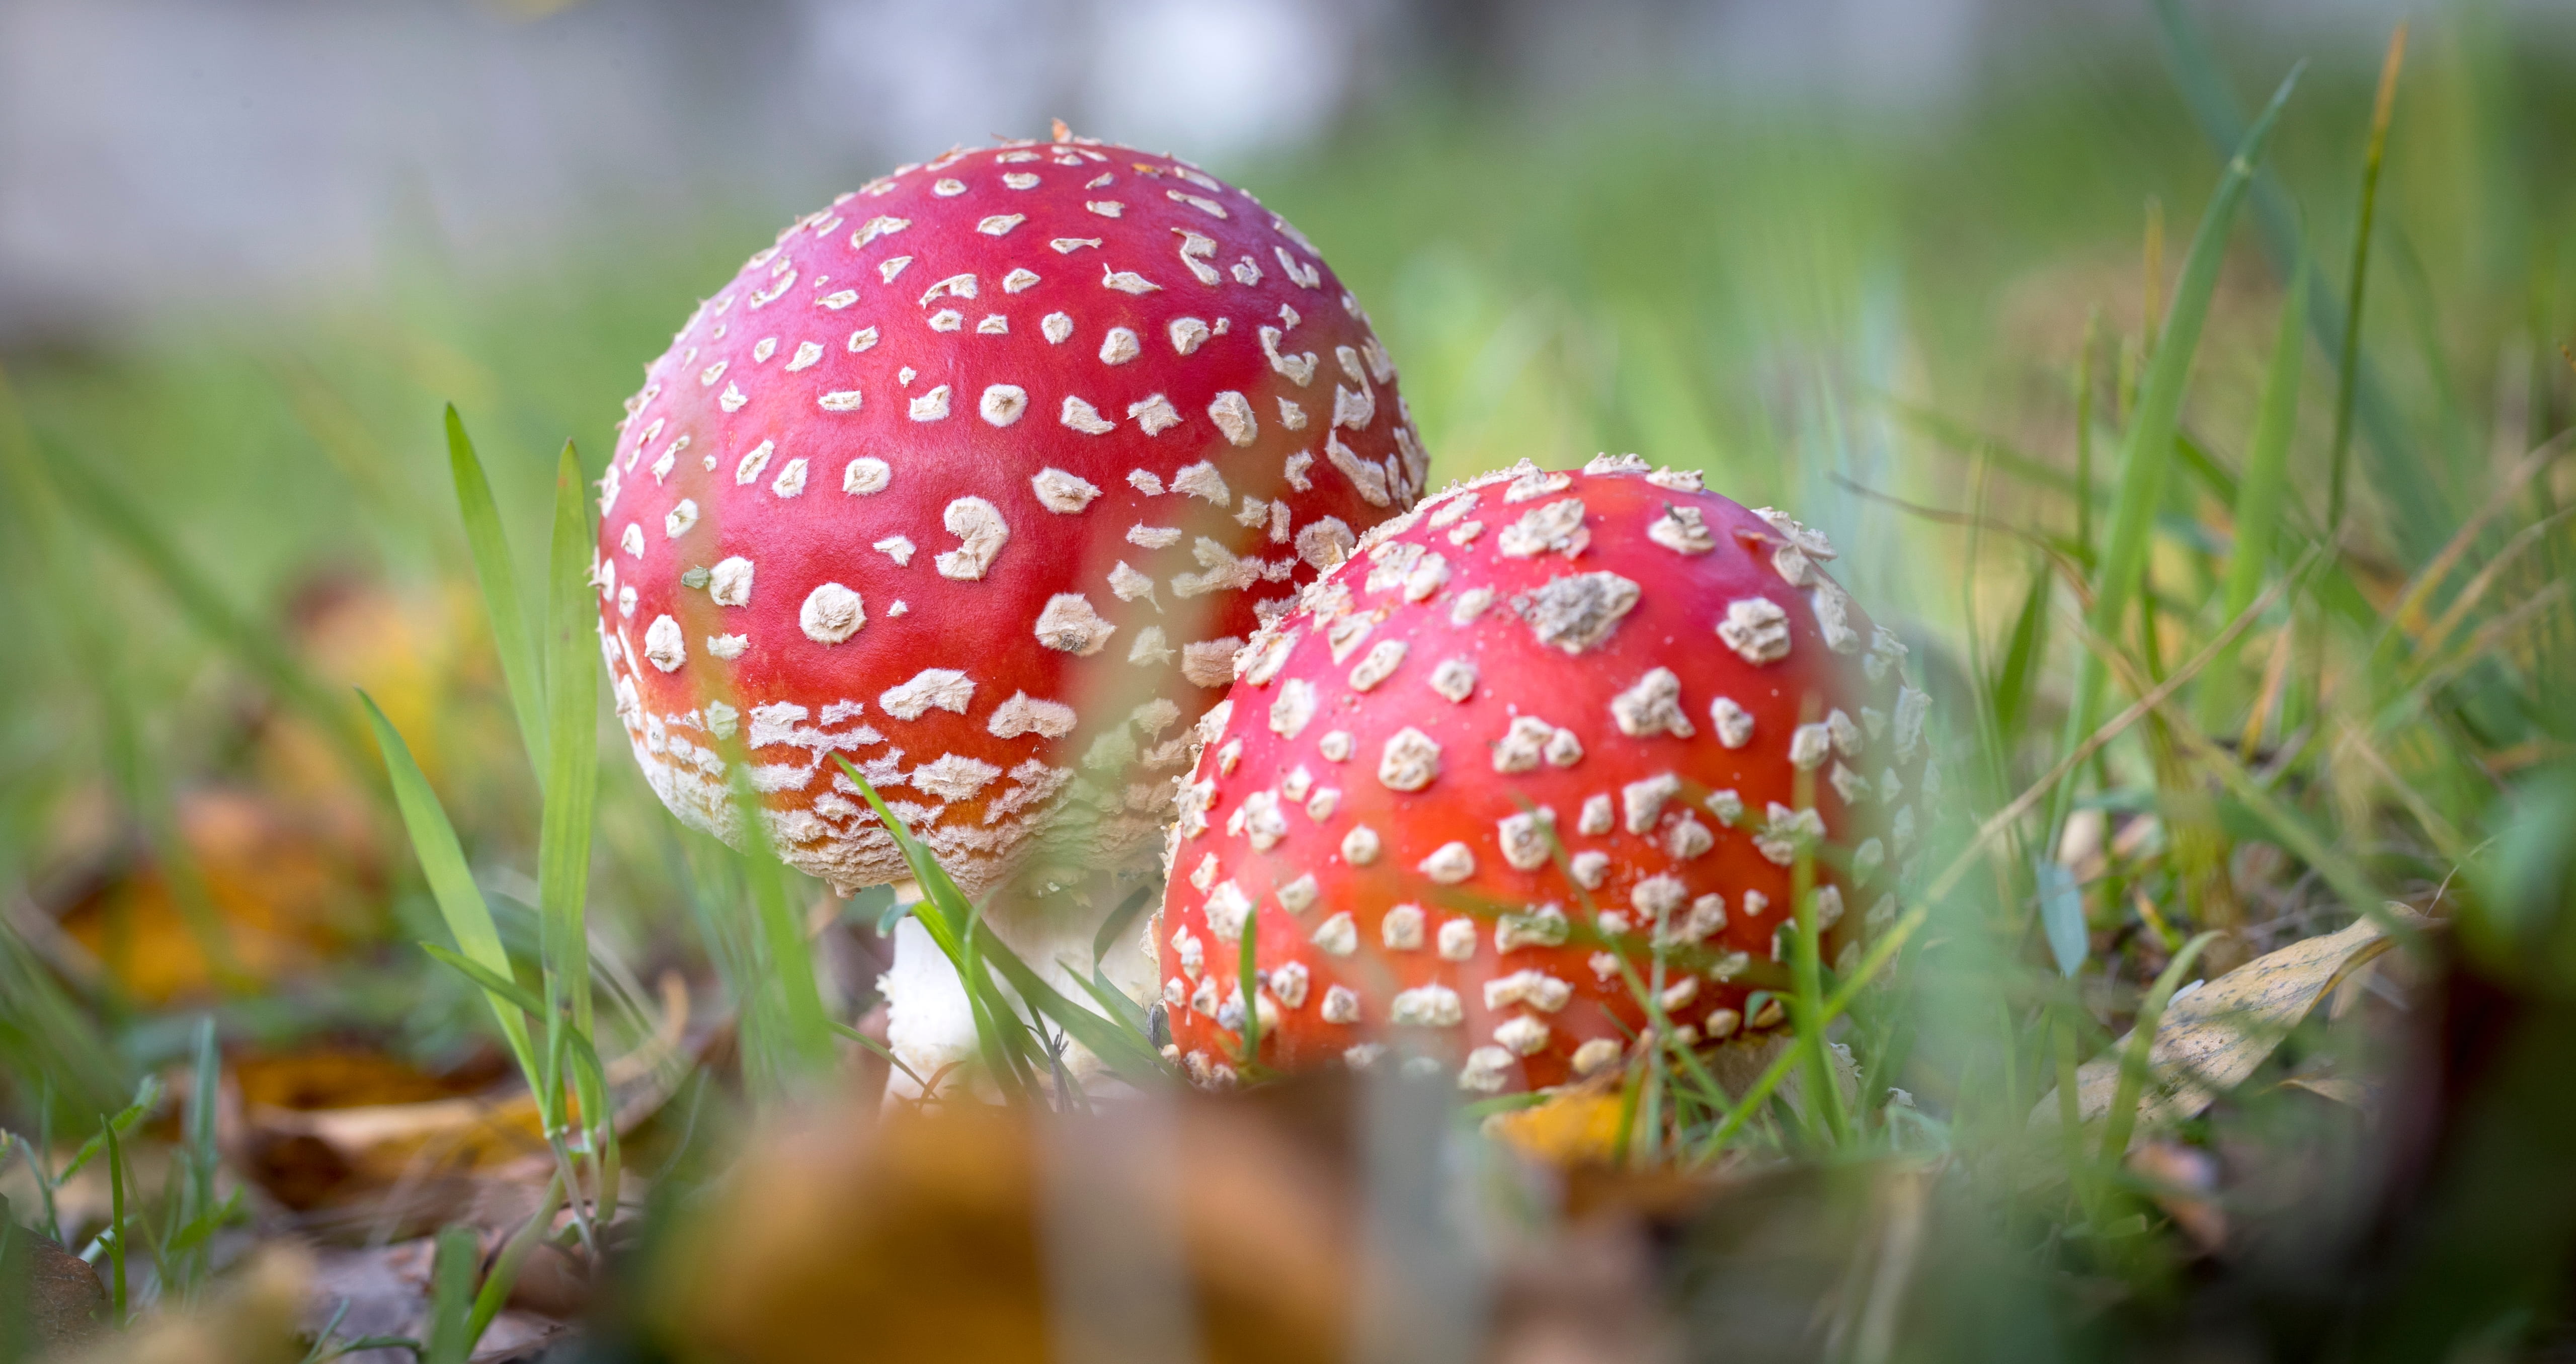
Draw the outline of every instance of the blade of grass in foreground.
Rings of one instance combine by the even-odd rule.
[[[1820,1026],[1829,1027],[1914,935],[1929,916],[1929,902],[1916,904],[1874,942],[1852,972],[1840,981],[1818,1011]],[[1721,1154],[1730,1140],[1765,1104],[1792,1067],[1802,1059],[1801,1047],[1783,1047],[1701,1144],[1696,1159],[1703,1163]]]
[[[525,1015],[542,1017],[544,1010],[543,1000],[516,981],[436,943],[423,941],[420,946],[433,959],[457,971],[499,1001],[508,1003]]]
[[[127,1252],[128,1234],[127,1192],[128,1172],[119,1130],[112,1120],[103,1124],[101,1134],[104,1140],[111,1194],[111,1220],[101,1239],[107,1244],[111,1267],[111,1323],[121,1328],[126,1323],[128,1306]]]
[[[526,1257],[552,1224],[564,1198],[564,1187],[560,1173],[550,1181],[533,1214],[501,1249],[473,1302],[463,1335],[469,1343],[479,1341],[505,1303]]]
[[[1994,724],[1998,736],[2017,736],[2023,733],[2023,725],[2046,659],[2048,614],[2054,579],[2048,564],[2043,560],[2034,567],[2032,579],[2014,623],[2002,667],[1990,691]],[[2004,739],[2005,755],[2008,759],[2013,739]]]
[[[182,1155],[187,1178],[182,1209],[191,1224],[210,1233],[221,1214],[216,1197],[216,1179],[222,1161],[217,1145],[217,1117],[222,1061],[213,1014],[201,1015],[192,1044],[191,1089],[184,1116]],[[181,1298],[192,1296],[211,1266],[202,1238],[185,1251],[187,1258],[177,1286]]]
[[[976,1028],[979,1052],[992,1083],[1002,1087],[1007,1098],[1023,1097],[1018,1091],[1019,1064],[1026,1050],[1025,1031],[1003,1023],[1006,1019],[1015,1025],[1018,1017],[977,961],[973,907],[931,855],[911,835],[862,773],[844,757],[835,753],[834,762],[857,789],[894,840],[925,899],[913,915],[958,973]]]
[[[2101,334],[2101,314],[2098,307],[2088,315],[2082,341],[2076,380],[2076,537],[2078,558],[2089,571],[2096,566],[2093,494],[2093,428],[2096,383],[2095,372]]]
[[[132,1083],[131,1061],[109,1044],[92,1012],[76,1003],[51,968],[5,916],[0,916],[0,1062],[31,1091],[49,1083],[79,1109],[97,1110],[117,1101]],[[15,868],[0,865],[0,874],[14,874]]]
[[[1258,1063],[1261,1029],[1257,1006],[1260,983],[1257,967],[1258,908],[1246,913],[1239,937],[1238,985],[1243,1013],[1239,1034],[1241,1041],[1241,1064],[1248,1069]]]
[[[474,882],[454,829],[407,745],[373,701],[362,691],[360,696],[384,759],[394,796],[414,850],[442,916],[463,957],[506,981],[512,969],[486,902]],[[521,1070],[534,1090],[541,1082],[522,1013],[516,1003],[487,989],[487,996]]]
[[[2337,400],[2332,434],[2327,537],[2330,544],[2341,529],[2346,500],[2347,475],[2360,356],[2360,334],[2377,195],[2399,74],[2402,69],[2408,28],[2403,19],[2395,26],[2383,63],[2365,155],[2354,246],[2348,285],[2346,322],[2338,364]],[[2304,286],[2305,260],[2300,266]]]
[[[746,782],[736,782],[733,797],[744,827],[743,869],[755,909],[771,980],[762,984],[776,988],[776,1042],[766,1035],[760,1041],[773,1082],[810,1082],[828,1074],[834,1057],[833,1032],[816,983],[814,959],[800,920],[790,907],[782,866],[767,839],[760,801]]]
[[[484,468],[453,404],[445,410],[445,427],[452,475],[460,512],[512,706],[532,768],[542,790],[548,767],[544,722],[544,683],[513,561]]]
[[[2132,421],[2123,444],[2121,478],[2092,608],[2091,628],[2104,638],[2116,640],[2143,577],[2156,512],[2161,506],[2190,367],[2215,289],[2226,241],[2263,146],[2305,67],[2303,63],[2291,69],[2234,154],[2197,230]],[[2092,731],[2105,671],[2097,657],[2082,655],[2063,747],[2071,749]],[[2048,823],[2048,846],[2053,846],[2066,817],[2074,787],[2060,787]]]
[[[1847,1144],[1850,1134],[1839,1085],[1826,1049],[1822,977],[1822,932],[1816,894],[1815,851],[1811,841],[1801,839],[1792,865],[1792,898],[1796,952],[1792,965],[1793,987],[1789,1001],[1797,1033],[1797,1047],[1806,1053],[1808,1085],[1814,1092],[1807,1098],[1820,1126],[1836,1148]],[[1800,810],[1813,806],[1815,781],[1813,770],[1800,769],[1795,777],[1793,799]],[[1811,697],[1804,705],[1804,718],[1811,718],[1819,707]]]
[[[422,1364],[464,1364],[475,1344],[468,1334],[475,1294],[475,1272],[479,1258],[479,1239],[473,1227],[453,1223],[437,1233],[433,1261],[427,1338],[418,1356]]]
[[[1147,1039],[1133,1033],[1123,1015],[1095,1013],[1051,987],[973,914],[973,908],[932,856],[909,833],[862,774],[844,757],[835,753],[834,762],[855,785],[897,843],[925,897],[925,910],[914,915],[959,972],[977,1019],[979,1044],[998,1081],[1005,1082],[1012,1062],[1028,1054],[1027,1033],[1010,1002],[982,965],[987,961],[1008,980],[1031,1011],[1051,1021],[1130,1083],[1142,1085],[1169,1074]]]
[[[547,761],[539,840],[540,955],[543,963],[547,1070],[539,1101],[553,1130],[566,1122],[559,1095],[565,1075],[555,1058],[578,1054],[594,1060],[571,1070],[582,1130],[579,1150],[550,1131],[549,1141],[576,1207],[575,1222],[596,1255],[596,1223],[617,1206],[620,1157],[613,1101],[595,1057],[591,962],[586,919],[587,884],[597,787],[597,697],[600,684],[590,657],[598,625],[589,572],[593,547],[582,468],[569,441],[559,456],[548,574],[546,639]],[[593,1180],[585,1201],[571,1162],[587,1157]]]
[[[548,758],[539,851],[540,904],[547,1005],[563,1017],[549,1016],[549,1027],[566,1023],[585,1038],[592,1030],[592,1015],[585,905],[597,772],[597,680],[590,662],[597,616],[588,580],[592,546],[582,471],[573,447],[567,442],[559,459],[549,573],[546,649]]]
[[[2259,592],[2274,552],[2287,494],[2287,454],[2296,419],[2305,341],[2304,316],[2308,287],[2304,254],[2284,306],[2278,337],[2263,388],[2257,418],[2234,511],[2234,549],[2223,601],[2223,618],[2232,619],[2243,612]],[[2227,728],[2243,691],[2240,667],[2233,657],[2217,663],[2202,686],[2199,708],[2203,730],[2215,733]]]
[[[1049,1019],[1129,1083],[1141,1085],[1161,1080],[1164,1074],[1162,1065],[1142,1039],[1131,1035],[1121,1019],[1082,1007],[1049,984],[986,928],[978,925],[978,944],[981,954],[999,970],[1032,1009]]]

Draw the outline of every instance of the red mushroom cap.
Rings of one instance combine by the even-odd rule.
[[[602,632],[622,720],[656,793],[689,823],[734,832],[726,750],[742,743],[776,843],[792,863],[845,889],[906,876],[892,843],[830,755],[847,754],[971,895],[999,882],[1045,832],[1062,831],[1066,859],[1098,865],[1148,843],[1186,758],[1186,724],[1220,695],[1240,643],[1372,525],[1411,504],[1425,468],[1388,360],[1361,310],[1299,233],[1246,194],[1170,157],[1065,139],[953,153],[879,179],[794,223],[688,320],[633,400],[601,491]]]
[[[1893,887],[1918,835],[1914,802],[1937,783],[1921,733],[1929,698],[1903,683],[1901,643],[1871,622],[1818,565],[1833,552],[1822,536],[1771,510],[1755,512],[1631,456],[1597,459],[1579,476],[1520,467],[1443,493],[1363,539],[1361,554],[1305,591],[1299,609],[1252,641],[1227,702],[1202,721],[1205,746],[1182,798],[1156,941],[1173,1039],[1195,1077],[1224,1081],[1241,1054],[1240,933],[1254,924],[1262,1063],[1283,1069],[1376,1058],[1390,1041],[1462,1062],[1461,1085],[1485,1092],[1551,1086],[1617,1063],[1648,1017],[1621,959],[1659,987],[1668,1020],[1711,1040],[1778,1024],[1787,969],[1775,938],[1793,918],[1793,863],[1809,840],[1829,962],[1894,911]]]

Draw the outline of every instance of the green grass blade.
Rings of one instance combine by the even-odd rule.
[[[1847,1011],[1862,989],[1869,985],[1920,929],[1928,917],[1929,904],[1916,904],[1872,944],[1854,970],[1838,982],[1833,994],[1825,1000],[1820,1013],[1825,1027]],[[1702,1143],[1696,1158],[1703,1162],[1715,1158],[1735,1136],[1762,1108],[1792,1067],[1803,1059],[1801,1047],[1783,1047]]]
[[[1077,982],[1101,1007],[1101,1011],[1138,1038],[1150,1038],[1151,1027],[1150,1014],[1132,999],[1109,984],[1105,976],[1095,968],[1089,976],[1083,976],[1069,964],[1060,961]]]
[[[2289,73],[2234,155],[2196,233],[2122,452],[2121,477],[2096,594],[2095,629],[2113,635],[2140,583],[2156,512],[2160,508],[2190,368],[2217,284],[2227,238],[2265,140],[2301,76],[2303,66]]]
[[[2047,645],[2048,608],[2055,579],[2049,564],[2042,560],[2036,567],[2012,631],[2001,670],[1991,690],[1995,730],[2001,736],[2017,736],[2023,732],[2023,720],[2039,679]],[[2010,757],[2008,742],[2004,756]]]
[[[532,1216],[504,1246],[474,1298],[465,1329],[466,1340],[478,1342],[506,1302],[525,1259],[552,1224],[564,1201],[564,1185],[560,1173],[552,1177]]]
[[[2398,80],[2404,57],[2408,25],[2401,19],[2394,31],[2383,63],[2365,154],[2352,258],[2348,278],[2346,323],[2337,368],[2337,398],[2330,450],[2330,473],[2327,535],[2330,543],[2341,528],[2346,504],[2347,473],[2360,362],[2360,338],[2378,189]]]
[[[1248,1068],[1258,1063],[1261,1036],[1257,1005],[1260,982],[1257,966],[1258,909],[1246,914],[1239,941],[1238,982],[1243,1011],[1243,1019],[1239,1033],[1241,1041],[1240,1063]]]
[[[988,942],[997,949],[1001,945],[989,932],[977,933],[973,907],[931,854],[912,836],[856,767],[837,753],[833,758],[842,773],[852,782],[894,840],[923,893],[923,911],[914,915],[958,972],[976,1024],[979,1051],[995,1083],[1009,1088],[1024,1081],[1023,1061],[1031,1045],[1015,1011],[984,968],[981,948]]]
[[[388,772],[395,801],[435,901],[461,956],[502,980],[510,980],[512,969],[487,903],[475,883],[452,825],[403,738],[373,701],[361,691],[360,696]],[[487,988],[487,996],[514,1055],[532,1088],[541,1082],[523,1015],[511,1000]]]
[[[980,1051],[994,1082],[1002,1088],[1009,1102],[1026,1102],[1034,1085],[1033,1058],[1022,1043],[1026,1034],[1015,1008],[995,990],[980,947],[985,935],[976,934],[976,918],[970,905],[963,913],[963,960],[958,965],[961,980],[966,986]]]
[[[214,1173],[219,1157],[216,1148],[216,1112],[220,1083],[221,1059],[214,1017],[210,1014],[201,1016],[194,1031],[191,1048],[192,1066],[190,1097],[185,1117],[185,1144],[192,1165],[190,1172],[200,1208],[211,1206]]]
[[[544,724],[545,709],[543,675],[513,560],[485,470],[453,404],[445,409],[445,427],[452,477],[469,548],[491,626],[504,679],[529,760],[542,789],[548,766]]]
[[[2093,433],[2097,358],[2101,334],[2101,314],[2098,307],[2088,315],[2083,335],[2076,377],[2076,452],[2075,498],[2077,556],[2089,572],[2097,564],[2094,528],[2094,506]]]
[[[1152,902],[1159,898],[1159,883],[1150,883],[1135,891],[1104,921],[1095,936],[1093,947],[1093,966],[1103,960],[1130,923]]]
[[[479,1237],[473,1228],[460,1223],[441,1228],[434,1244],[427,1336],[419,1355],[421,1364],[466,1364],[474,1342],[469,1330],[475,1298],[475,1273],[480,1257]]]
[[[1991,460],[1995,467],[2021,483],[2073,496],[2089,494],[2089,482],[2080,483],[2077,476],[2018,449],[1998,436],[1936,410],[1915,405],[1891,394],[1880,396],[1880,407],[1898,422],[1926,438],[1953,451]]]
[[[2292,69],[2236,150],[2197,229],[2122,451],[2120,481],[2091,614],[2091,628],[2105,639],[2117,639],[2132,599],[2141,585],[2155,519],[2171,467],[2181,403],[2223,259],[2226,240],[2264,144],[2304,69],[2304,63]],[[2104,673],[2102,662],[2088,653],[2081,660],[2064,746],[2070,750],[2092,730]],[[2073,786],[2060,787],[2048,825],[2051,835],[2063,824]]]
[[[158,1076],[148,1075],[137,1086],[132,1102],[103,1124],[100,1132],[88,1139],[50,1180],[54,1188],[66,1185],[91,1161],[106,1151],[110,1130],[119,1135],[128,1132],[159,1105],[164,1092],[164,1085]]]
[[[853,1027],[836,1021],[830,1024],[832,1032],[840,1038],[853,1042],[879,1057],[911,1079],[917,1087],[926,1092],[930,1089],[928,1082],[887,1045]]]
[[[1158,1082],[1164,1077],[1161,1062],[1143,1037],[1133,1034],[1114,1017],[1105,1017],[1059,993],[986,928],[978,925],[978,948],[1035,1012],[1049,1019],[1130,1083],[1141,1085]]]
[[[2174,455],[2183,470],[2191,475],[2216,499],[2232,507],[2240,495],[2240,479],[2224,467],[2217,457],[2188,432],[2177,429],[2174,442]]]
[[[783,866],[767,841],[760,801],[746,783],[736,782],[733,795],[745,829],[744,873],[751,892],[771,980],[766,983],[776,989],[785,1048],[772,1062],[783,1062],[800,1080],[813,1081],[829,1073],[834,1055],[831,1021],[819,994],[811,945],[788,899]]]
[[[126,1321],[128,1304],[127,1244],[128,1213],[127,1208],[128,1173],[119,1129],[113,1120],[103,1122],[100,1135],[104,1142],[111,1192],[111,1218],[105,1236],[111,1261],[111,1324],[121,1330]]]
[[[1017,1072],[1008,1059],[1016,1049],[1016,1038],[1005,1033],[1000,1019],[1016,1017],[977,964],[975,944],[971,936],[974,915],[971,905],[933,857],[895,816],[863,774],[845,757],[836,753],[832,758],[843,774],[852,782],[894,840],[924,897],[914,915],[960,976],[977,1030],[979,1050],[996,1084],[1010,1085]]]
[[[479,988],[527,1015],[542,1017],[545,1007],[542,999],[506,974],[500,973],[436,943],[423,941],[420,945],[429,956],[463,975]]]
[[[246,1204],[247,1187],[236,1186],[224,1201],[178,1225],[168,1239],[166,1250],[173,1254],[187,1253],[192,1256],[207,1243],[216,1232],[242,1218]],[[178,1267],[164,1283],[164,1295],[176,1298],[188,1297],[202,1282],[202,1267],[193,1264]]]
[[[2295,271],[2260,400],[2257,422],[2250,444],[2234,510],[2235,544],[2223,598],[2223,619],[2234,619],[2258,596],[2275,551],[2288,492],[2288,451],[2296,421],[2305,341],[2306,270]],[[2203,728],[2214,733],[2226,727],[2234,714],[2242,688],[2241,672],[2234,657],[2218,661],[2203,681],[2199,707]]]
[[[1792,966],[1791,1010],[1797,1033],[1797,1048],[1806,1054],[1808,1104],[1814,1111],[1816,1123],[1839,1148],[1850,1136],[1839,1084],[1826,1049],[1821,925],[1816,904],[1814,850],[1810,841],[1801,839],[1792,869],[1793,924],[1796,950]],[[1802,771],[1798,776],[1793,798],[1802,809],[1813,804],[1814,774]],[[1814,707],[1811,701],[1806,714],[1813,715]]]
[[[2387,387],[2367,355],[2357,351],[2353,387],[2356,427],[2367,436],[2374,458],[2369,473],[2389,509],[2400,555],[2407,564],[2421,563],[2439,548],[2456,522],[2452,504],[2396,410]],[[2245,123],[2213,51],[2185,15],[2179,0],[2155,0],[2155,9],[2177,85],[2211,148],[2224,151],[2240,142]],[[2295,205],[2275,173],[2259,173],[2253,191],[2255,215],[2274,266],[2286,275],[2302,251]],[[2353,324],[2340,295],[2325,283],[2317,266],[2311,261],[2308,325],[2322,352],[2342,355]]]
[[[586,896],[597,780],[597,678],[593,662],[597,613],[588,579],[593,546],[581,466],[569,442],[559,458],[549,571],[546,650],[548,758],[539,849],[540,914],[549,1026],[567,1025],[586,1038],[592,1029],[590,964],[586,930]],[[584,1095],[592,1113],[603,1096]]]
[[[227,1219],[234,1204],[219,1205],[215,1196],[216,1178],[222,1161],[217,1145],[217,1114],[222,1066],[214,1017],[210,1014],[200,1017],[193,1040],[190,1096],[184,1115],[183,1161],[187,1178],[178,1216],[184,1223],[173,1239],[173,1248],[189,1256],[167,1289],[183,1299],[193,1296],[210,1266],[199,1249],[206,1238]],[[243,1191],[236,1187],[236,1201]]]

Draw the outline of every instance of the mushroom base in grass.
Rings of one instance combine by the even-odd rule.
[[[1135,878],[1103,873],[1076,887],[1015,885],[986,900],[978,919],[1043,981],[1072,1003],[1100,1012],[1085,986],[1095,967],[1108,985],[1146,1009],[1156,989],[1152,956],[1145,935],[1150,914],[1136,912],[1103,953],[1097,939],[1112,913],[1140,888]],[[916,917],[907,914],[895,927],[893,966],[878,981],[888,1009],[888,1048],[922,1080],[939,1080],[942,1091],[955,1088],[955,1076],[974,1072],[980,1060],[973,1014],[957,971]],[[1103,1063],[1079,1042],[1065,1038],[1064,1062],[1075,1082],[1090,1086],[1105,1078]],[[888,1103],[920,1096],[923,1087],[898,1069],[888,1080]]]

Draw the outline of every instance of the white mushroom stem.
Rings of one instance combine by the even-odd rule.
[[[894,966],[879,981],[887,1004],[889,1049],[924,1080],[952,1065],[971,1070],[980,1055],[973,1016],[956,970],[915,916],[907,916],[896,925]],[[1082,983],[1092,961],[1096,936],[1118,899],[1085,910],[1061,896],[1034,903],[1003,896],[988,908],[981,921],[1049,985],[1075,1004],[1101,1012]],[[1142,945],[1151,914],[1139,911],[1099,963],[1109,983],[1142,1006],[1149,1004],[1156,986],[1154,962]],[[1086,1048],[1068,1039],[1065,1062],[1074,1078],[1088,1089],[1107,1075],[1104,1065]],[[888,1102],[921,1096],[914,1080],[897,1071],[887,1089]],[[917,901],[920,893],[908,882],[897,887],[898,897]],[[1027,1014],[1016,993],[1004,985],[1004,992]]]

